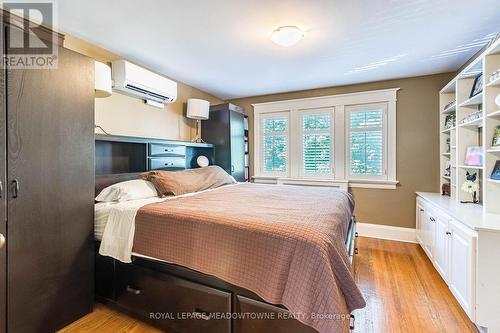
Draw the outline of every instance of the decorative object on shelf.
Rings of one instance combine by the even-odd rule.
[[[494,180],[500,180],[500,160],[497,160],[494,167],[490,178]]]
[[[446,177],[450,177],[451,175],[451,162],[448,160],[447,160],[445,165],[445,169],[444,176]]]
[[[469,166],[474,166],[479,167],[483,165],[483,151],[481,147],[477,146],[472,146],[467,148],[467,152],[464,165]]]
[[[496,148],[500,147],[500,126],[497,126],[494,130],[493,138],[492,143],[492,148]]]
[[[500,94],[498,94],[495,99],[495,104],[500,107]]]
[[[447,115],[445,119],[445,129],[449,129],[454,127],[455,126],[456,118],[455,114],[449,114],[451,115]]]
[[[461,120],[461,124],[463,124],[471,122],[482,117],[482,110],[480,110],[475,112],[474,112],[465,117]]]
[[[471,92],[470,97],[471,98],[481,93],[483,89],[483,74],[481,73],[479,74],[478,74],[474,80],[474,81]]]
[[[477,198],[477,193],[479,190],[479,185],[477,182],[477,173],[471,174],[468,171],[466,174],[466,180],[463,184],[461,188],[464,192],[472,194],[472,201],[461,201],[461,203],[475,203],[475,204],[479,203],[478,199]]]
[[[451,138],[448,137],[446,140],[446,153],[450,153],[451,151]]]
[[[450,196],[451,194],[451,187],[449,183],[445,183],[443,184],[442,185],[442,195],[445,196],[445,195]]]
[[[187,118],[194,119],[196,120],[196,137],[191,141],[201,143],[205,142],[201,139],[200,132],[200,121],[209,119],[209,114],[210,104],[207,100],[197,99],[192,98],[187,100]]]
[[[456,103],[456,100],[453,100],[451,101],[445,105],[444,110],[448,109],[449,108]]]
[[[197,163],[199,167],[207,167],[209,164],[209,160],[206,156],[202,155],[201,155],[197,157]]]

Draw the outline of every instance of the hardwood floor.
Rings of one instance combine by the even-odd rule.
[[[164,332],[162,331],[119,312],[109,308],[97,302],[94,307],[94,312],[84,317],[61,330],[57,333],[91,333],[95,332],[104,333],[149,333]]]
[[[356,281],[366,299],[367,305],[364,309],[353,312],[356,318],[355,332],[424,332],[428,333],[437,332],[477,332],[475,327],[455,299],[447,286],[437,272],[420,246],[416,244],[359,237],[358,242],[359,253],[355,260],[355,275]]]
[[[358,242],[359,253],[356,257],[355,268],[356,280],[367,301],[367,305],[364,309],[355,311],[356,320],[355,325],[355,333],[413,332],[417,333],[424,332],[428,333],[437,332],[478,332],[475,328],[454,298],[446,285],[434,268],[419,245],[415,244],[359,237]],[[90,314],[60,331],[65,333],[84,332],[116,332],[131,333],[162,332],[152,327],[106,307],[100,304],[96,304],[94,312]]]

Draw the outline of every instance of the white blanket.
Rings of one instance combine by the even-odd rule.
[[[160,202],[169,198],[161,198],[155,197],[153,198],[125,201],[114,204],[110,209],[108,219],[104,231],[99,251],[100,254],[106,256],[110,256],[125,263],[130,263],[131,259],[135,229],[135,217],[139,209],[144,206],[151,203]]]

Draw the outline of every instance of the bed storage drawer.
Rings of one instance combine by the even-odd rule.
[[[235,308],[235,312],[237,313],[234,325],[234,333],[252,333],[261,332],[284,333],[317,333],[317,331],[293,318],[287,310],[280,307],[271,305],[238,295],[236,298],[237,300]]]
[[[178,145],[156,144],[149,144],[149,156],[155,157],[158,156],[185,156],[186,154],[186,148],[187,147]]]
[[[150,158],[149,161],[149,169],[151,170],[162,169],[185,169],[186,165],[186,161],[185,157],[164,157],[160,158]]]
[[[148,318],[151,323],[169,332],[199,332],[216,333],[231,332],[231,318],[215,317],[216,314],[226,314],[231,312],[231,294],[166,274],[153,271],[135,264],[119,264],[117,277],[120,281],[117,294],[117,304],[142,317]]]

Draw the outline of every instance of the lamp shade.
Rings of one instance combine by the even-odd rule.
[[[111,70],[109,66],[101,62],[95,61],[95,97],[100,98],[107,97],[111,96],[112,92],[112,87]]]
[[[209,112],[210,104],[208,101],[200,99],[188,99],[187,104],[187,117],[191,119],[202,120],[210,119],[209,118]]]

